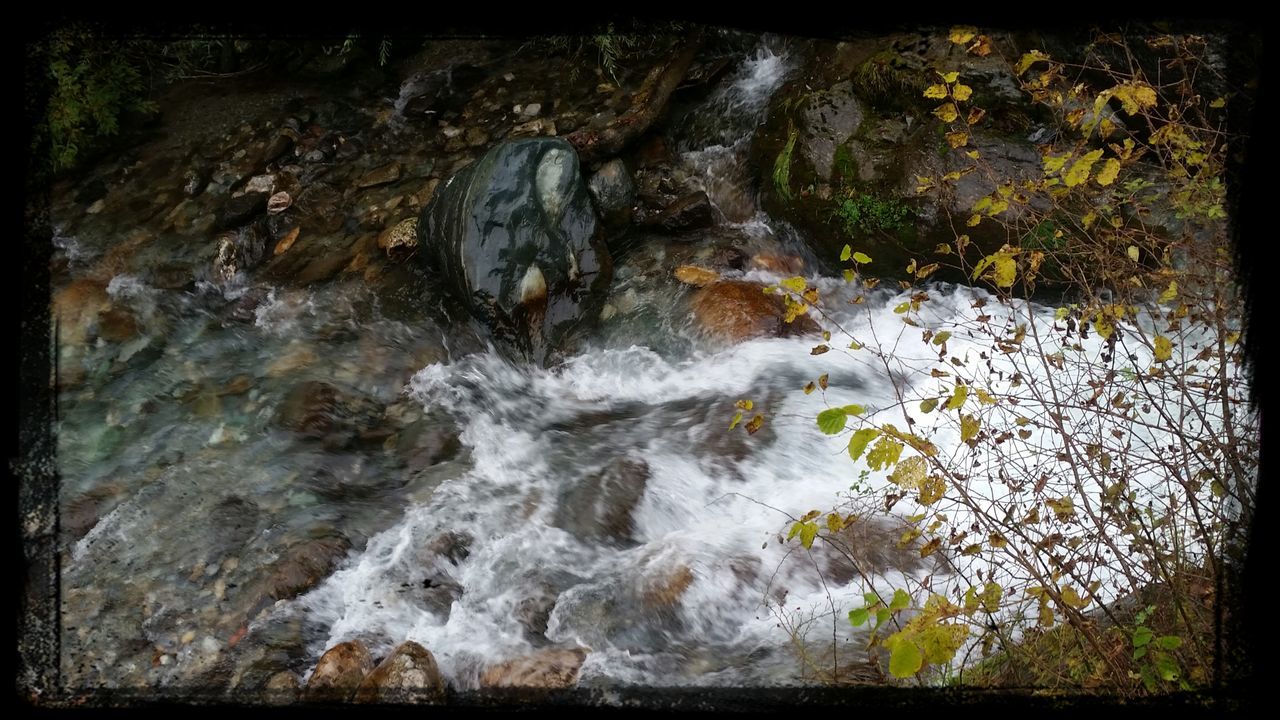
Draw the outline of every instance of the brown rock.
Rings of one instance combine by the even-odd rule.
[[[359,641],[347,641],[330,648],[320,659],[318,664],[307,683],[304,695],[306,700],[339,701],[350,701],[366,675],[374,669],[373,659],[364,644]]]
[[[292,203],[292,199],[289,193],[282,191],[269,196],[267,207],[268,214],[278,214],[290,207]]]
[[[753,256],[750,263],[753,268],[788,275],[796,275],[804,272],[804,261],[800,257],[792,255],[779,255],[766,253]]]
[[[298,701],[302,689],[297,676],[288,670],[283,670],[272,675],[263,686],[263,694],[269,702],[284,704],[290,704]]]
[[[124,342],[133,338],[138,334],[138,326],[133,316],[127,310],[112,306],[98,315],[98,326],[99,336],[110,342]]]
[[[765,294],[763,285],[740,281],[721,281],[699,289],[693,296],[691,303],[693,313],[698,324],[707,334],[729,342],[739,342],[758,337],[784,337],[818,331],[818,327],[814,321],[806,316],[798,317],[790,323],[785,322],[784,306],[778,294]]]
[[[680,565],[672,573],[649,584],[643,595],[643,601],[646,606],[651,609],[670,608],[677,604],[694,579],[694,572],[687,565]]]
[[[290,249],[299,237],[301,227],[295,227],[284,235],[275,246],[273,254],[277,256],[282,254]]]
[[[716,222],[715,211],[706,192],[696,191],[678,199],[655,217],[651,223],[665,231],[672,232],[682,232],[711,227]]]
[[[104,283],[83,279],[74,281],[53,296],[53,313],[57,324],[58,342],[62,345],[80,345],[86,341],[89,331],[100,312],[108,309],[110,301]]]
[[[673,272],[676,279],[683,283],[700,287],[706,286],[716,282],[720,278],[719,273],[709,269],[690,265],[681,265]]]
[[[357,690],[354,698],[355,702],[374,702],[387,703],[411,701],[416,702],[439,702],[445,698],[445,684],[433,655],[427,649],[412,641],[406,641],[394,649],[391,654],[367,675]]]
[[[383,230],[377,237],[377,245],[392,256],[404,255],[410,253],[416,248],[418,243],[417,233],[418,217],[409,217]]]
[[[360,188],[368,188],[392,183],[398,181],[401,176],[401,165],[397,162],[393,162],[388,164],[374,169],[367,173],[357,181],[356,185]]]
[[[479,681],[482,687],[526,687],[551,689],[572,687],[576,684],[581,666],[589,652],[586,648],[577,648],[570,650],[551,649],[518,658],[487,668]]]

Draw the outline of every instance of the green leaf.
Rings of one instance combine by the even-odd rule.
[[[889,610],[894,611],[906,609],[910,603],[910,596],[904,589],[896,589],[889,605]]]
[[[848,261],[851,257],[851,246],[847,244],[843,248],[840,255],[840,261]]]
[[[1167,655],[1161,654],[1156,654],[1155,661],[1156,670],[1162,680],[1167,682],[1171,682],[1177,679],[1179,672],[1177,664],[1172,658]]]
[[[1135,648],[1146,646],[1153,640],[1154,636],[1153,631],[1145,627],[1139,627],[1134,631],[1133,638],[1133,644]]]
[[[849,441],[848,449],[851,459],[856,461],[862,454],[869,443],[880,435],[880,430],[873,428],[868,428],[855,431]]]
[[[865,624],[869,619],[869,611],[865,608],[859,609],[851,610],[849,614],[849,621],[853,627],[859,627]]]
[[[977,417],[970,415],[966,415],[961,418],[960,428],[961,426],[961,442],[967,442],[976,437],[980,428],[980,422]]]
[[[879,608],[876,613],[876,621],[873,630],[877,630],[886,622],[890,619],[892,615],[891,611],[886,608]]]
[[[951,331],[943,331],[936,334],[933,339],[932,342],[933,345],[941,345],[947,341],[951,336]]]
[[[790,529],[786,540],[789,540],[796,536],[801,530],[804,524],[805,523],[799,522],[795,522]]]
[[[863,406],[855,404],[849,404],[839,409],[843,410],[848,415],[860,415],[866,412]]]
[[[728,430],[732,431],[743,419],[743,413],[738,411],[733,418]]]
[[[1181,637],[1169,635],[1160,637],[1157,642],[1161,648],[1168,650],[1176,650],[1181,646],[1182,642]]]
[[[864,253],[860,252],[855,252],[852,254],[852,258],[856,263],[863,264],[868,264],[872,262],[872,258]]]
[[[817,417],[817,425],[824,434],[830,435],[834,435],[840,432],[845,427],[847,416],[844,408],[829,408],[819,413]]]
[[[913,642],[902,637],[894,644],[891,654],[889,668],[891,673],[897,678],[907,678],[913,676],[921,669],[923,662],[923,655],[917,645]]]
[[[900,314],[904,313],[908,311],[910,307],[910,301],[904,302],[896,306],[892,311],[896,314]]]
[[[955,390],[953,395],[947,402],[945,409],[952,410],[961,408],[967,399],[968,387],[964,385],[958,385]]]
[[[933,411],[937,406],[939,402],[937,398],[932,398],[922,401],[919,405],[920,411],[926,414]]]

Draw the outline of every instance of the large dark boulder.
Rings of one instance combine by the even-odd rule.
[[[446,287],[463,299],[504,345],[543,365],[549,353],[562,350],[585,324],[596,318],[613,271],[609,254],[597,230],[597,220],[573,147],[560,138],[535,138],[500,144],[449,178],[423,210],[418,224],[419,246],[424,250],[416,255],[433,270],[443,274]]]

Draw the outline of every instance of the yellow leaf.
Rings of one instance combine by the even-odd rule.
[[[948,143],[953,149],[965,146],[968,142],[968,134],[962,131],[953,132],[947,133],[945,137]]]
[[[945,73],[940,73],[944,82],[949,83],[947,84],[954,83],[958,80],[959,73],[956,71]]]
[[[1212,101],[1209,105],[1210,108],[1220,108],[1224,107],[1226,103],[1226,99],[1223,97],[1219,97]]]
[[[967,398],[968,386],[962,385],[957,385],[953,395],[945,405],[945,409],[958,409],[962,407]]]
[[[966,151],[966,155],[972,159],[980,159],[980,153],[976,150]]]
[[[961,442],[967,442],[976,437],[980,428],[980,421],[974,415],[966,415],[961,418],[960,428],[961,426]]]
[[[1049,60],[1049,56],[1038,50],[1032,50],[1022,56],[1015,68],[1015,73],[1019,75],[1023,74],[1032,65],[1039,61],[1045,61]]]
[[[780,286],[798,293],[804,291],[807,285],[805,278],[800,276],[790,277],[779,282]]]
[[[889,474],[889,480],[895,484],[906,489],[917,490],[925,479],[926,463],[921,456],[912,456],[898,463],[893,473]]]
[[[1046,176],[1052,174],[1061,170],[1068,158],[1068,155],[1058,156],[1050,156],[1046,155],[1043,159],[1043,165]]]
[[[1106,186],[1112,184],[1115,180],[1118,174],[1120,167],[1119,161],[1113,158],[1109,158],[1104,163],[1102,168],[1094,178],[1100,186]]]
[[[977,226],[981,221],[981,215],[973,214],[966,223],[967,226],[972,227]]]
[[[924,506],[929,506],[941,499],[945,492],[946,488],[945,480],[939,476],[934,475],[926,478],[919,484],[919,494],[917,499],[920,504]]]
[[[1154,337],[1154,357],[1155,361],[1160,362],[1166,361],[1170,359],[1172,354],[1172,343],[1168,338],[1161,336]]]
[[[962,102],[968,100],[972,93],[972,87],[962,84],[956,84],[952,90],[952,95],[956,101],[960,101]]]
[[[1087,229],[1096,221],[1097,217],[1096,212],[1091,211],[1082,217],[1082,225],[1084,229]]]
[[[956,44],[966,44],[976,36],[977,32],[977,28],[970,26],[956,26],[951,28],[949,37],[951,41]]]
[[[932,113],[944,122],[951,122],[957,119],[958,113],[954,104],[950,103],[946,103],[934,110]]]
[[[1140,255],[1138,246],[1130,245],[1127,249],[1127,256],[1134,262],[1138,262]]]
[[[1070,187],[1081,184],[1087,180],[1091,169],[1093,165],[1103,155],[1103,150],[1099,149],[1090,152],[1079,158],[1063,176],[1064,182],[1066,186]]]
[[[1130,82],[1118,86],[1112,89],[1111,94],[1121,101],[1123,110],[1130,115],[1134,115],[1146,108],[1153,107],[1157,101],[1157,97],[1153,88],[1145,83],[1139,82]]]
[[[947,87],[942,84],[937,84],[929,86],[923,93],[924,98],[936,99],[942,99],[947,97]]]
[[[967,120],[967,124],[974,125],[980,121],[985,115],[985,110],[978,107],[971,107]]]
[[[1164,303],[1169,302],[1175,298],[1177,294],[1178,288],[1176,280],[1170,282],[1168,288],[1159,296],[1159,302]]]

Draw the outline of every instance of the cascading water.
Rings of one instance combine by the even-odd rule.
[[[895,375],[866,351],[811,353],[816,338],[758,339],[727,347],[701,336],[680,313],[686,289],[671,281],[657,241],[627,258],[617,270],[606,323],[562,366],[549,370],[511,364],[457,332],[452,336],[417,317],[407,323],[357,285],[336,283],[302,291],[234,283],[176,295],[158,293],[133,276],[115,276],[106,292],[134,310],[147,333],[109,362],[138,364],[66,399],[58,436],[64,495],[92,506],[102,517],[71,545],[64,565],[65,671],[74,684],[182,684],[221,674],[253,685],[259,667],[307,672],[332,644],[358,637],[378,655],[407,639],[429,648],[454,687],[475,688],[485,668],[546,648],[589,647],[579,685],[785,685],[804,681],[781,618],[818,617],[810,632],[840,644],[839,663],[858,663],[864,637],[839,613],[861,604],[864,591],[892,592],[939,568],[916,557],[876,568],[874,585],[817,551],[812,556],[781,540],[791,518],[831,505],[859,479],[843,438],[820,435],[812,420],[824,408],[857,403],[876,413],[900,406],[899,394],[944,396],[953,386],[929,373]],[[791,68],[786,55],[763,46],[737,68],[676,133],[683,166],[700,181],[734,234],[776,243],[770,219],[758,212],[742,162],[769,98]],[[855,332],[869,349],[891,351],[905,362],[937,354],[919,332],[973,321],[980,292],[935,284],[914,328],[896,311],[908,297],[821,277],[809,278],[823,292],[824,330]],[[362,426],[330,428],[323,451],[278,431],[278,417],[303,381],[333,383],[361,391],[406,428],[427,417],[446,429],[410,447],[410,429],[385,438]],[[738,399],[751,399],[769,418],[759,433],[727,432]],[[973,359],[989,347],[958,334],[949,341],[950,357]],[[1015,307],[1044,336],[1055,322],[1053,308]],[[942,428],[931,438],[942,453],[962,455],[959,433]],[[76,267],[98,254],[73,238],[58,241]],[[970,493],[996,499],[1000,488],[975,474]],[[799,389],[824,373],[831,384],[824,396]],[[775,284],[782,277],[755,269],[743,279]],[[883,489],[889,481],[880,471],[864,477],[864,486]],[[1097,336],[1082,344],[1085,356],[1101,352]],[[230,670],[222,658],[241,642]],[[893,545],[899,533],[885,530],[882,545]],[[1150,430],[1147,446],[1158,449],[1162,438]],[[1052,448],[1054,436],[1032,438]]]

